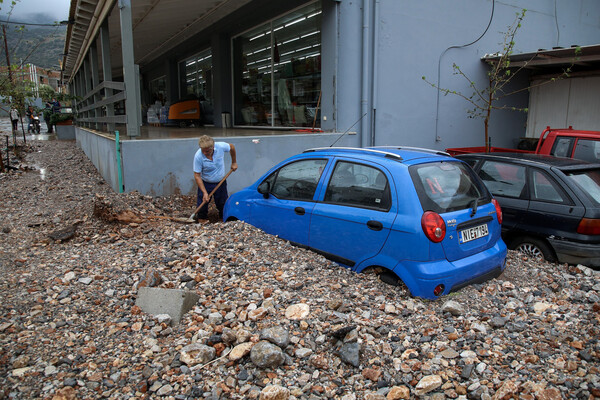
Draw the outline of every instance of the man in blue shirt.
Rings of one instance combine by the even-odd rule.
[[[236,152],[234,145],[224,142],[215,142],[210,136],[204,135],[199,138],[199,142],[200,149],[195,153],[193,167],[194,177],[198,187],[197,196],[197,207],[204,201],[205,203],[196,214],[196,220],[207,220],[208,214],[209,194],[219,183],[226,175],[224,161],[224,156],[225,152],[230,152],[231,158],[231,170],[237,170]],[[214,193],[213,197],[221,219],[223,218],[223,209],[228,196],[226,180]]]

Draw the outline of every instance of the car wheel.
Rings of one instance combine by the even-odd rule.
[[[400,286],[402,282],[401,281],[397,275],[392,272],[388,271],[385,271],[379,274],[379,278],[382,282],[395,286]]]
[[[523,238],[518,238],[513,241],[513,248],[517,251],[521,252],[527,256],[540,261],[544,260],[550,262],[555,262],[556,258],[553,251],[548,244],[541,240],[531,237],[521,237]]]

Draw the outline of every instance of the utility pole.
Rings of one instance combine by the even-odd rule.
[[[7,65],[9,80],[11,84],[13,83],[11,67],[9,55],[8,44],[7,46],[6,26],[2,24],[2,30],[4,41],[5,53],[6,57]]]
[[[2,28],[2,32],[4,40],[5,53],[6,57],[9,82],[12,88],[13,80],[9,55],[6,32],[6,27],[3,23]],[[16,156],[17,150],[16,131],[13,131],[13,148]],[[23,127],[22,116],[21,118],[21,124],[23,131],[23,137],[25,143],[25,132]],[[15,107],[14,100],[13,96],[12,103],[13,101],[12,107]]]

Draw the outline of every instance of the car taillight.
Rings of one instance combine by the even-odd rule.
[[[434,292],[434,296],[436,296],[436,297],[442,294],[445,288],[446,287],[442,284],[439,284],[439,285],[435,287]]]
[[[502,212],[501,208],[499,204],[495,198],[493,198],[492,201],[496,209],[497,217],[499,224],[502,224],[503,219]]]
[[[446,231],[446,227],[444,222],[440,215],[432,211],[428,211],[423,214],[421,221],[422,228],[424,232],[428,239],[435,243],[441,242],[444,239]]]
[[[583,218],[580,222],[577,228],[577,233],[587,235],[600,235],[600,219],[595,219]]]

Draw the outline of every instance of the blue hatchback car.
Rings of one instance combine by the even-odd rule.
[[[297,245],[308,248],[358,273],[370,268],[383,272],[382,281],[401,280],[414,296],[433,299],[470,284],[487,280],[499,275],[504,270],[507,248],[500,236],[501,210],[480,179],[466,163],[451,157],[446,153],[432,150],[396,147],[377,147],[373,148],[321,148],[307,150],[278,164],[252,185],[232,195],[225,204],[224,221],[241,220]]]

